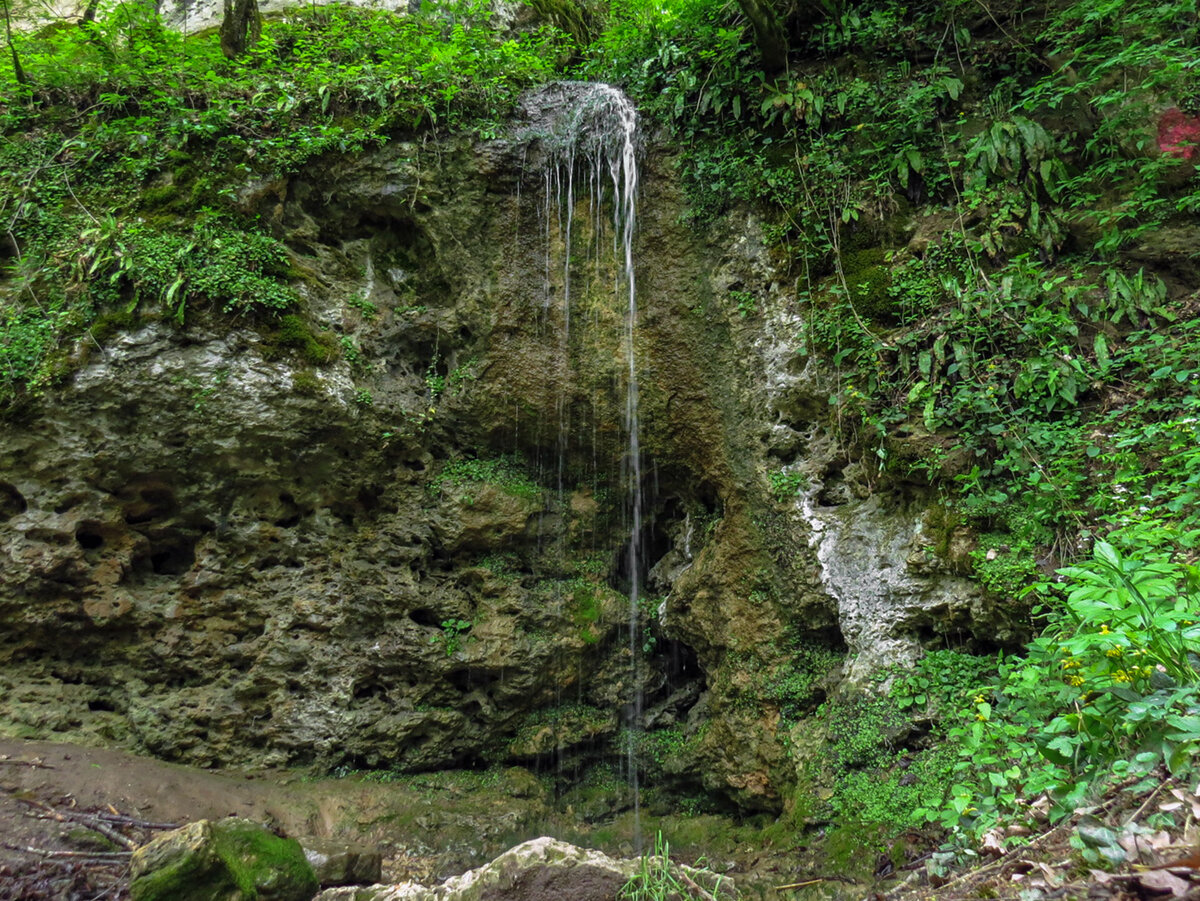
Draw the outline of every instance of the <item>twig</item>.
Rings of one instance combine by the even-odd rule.
[[[45,858],[57,858],[86,859],[111,862],[124,862],[130,858],[132,852],[92,852],[56,851],[26,846],[15,845],[7,842],[0,842],[0,846],[10,850],[33,854]]]
[[[5,756],[0,758],[0,764],[6,765],[25,766],[35,768],[40,768],[53,769],[54,767],[46,764],[38,760],[31,761],[12,759]]]
[[[175,823],[159,823],[142,820],[119,814],[101,813],[90,815],[106,822],[138,828],[156,830],[172,830],[181,828],[181,824]]]
[[[94,815],[81,812],[60,812],[44,803],[27,799],[17,799],[23,803],[42,810],[48,818],[61,822],[74,822],[132,851],[139,847],[139,843],[123,834]]]
[[[784,885],[774,887],[774,891],[779,891],[792,890],[824,882],[829,881],[826,877],[820,877],[815,879]]]
[[[678,873],[681,879],[688,889],[707,901],[716,901],[713,895],[697,883],[681,869]]]
[[[1135,822],[1163,789],[1176,781],[1175,776],[1170,776],[1165,780],[1150,793],[1142,804],[1126,822],[1128,823]]]

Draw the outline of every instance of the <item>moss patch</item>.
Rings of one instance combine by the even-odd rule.
[[[888,290],[892,283],[891,270],[887,263],[887,252],[877,248],[843,254],[841,260],[842,270],[853,306],[860,316],[878,322],[897,322],[900,315],[899,306]]]
[[[263,827],[248,820],[230,818],[215,822],[202,820],[160,837],[139,850],[134,856],[131,895],[136,901],[196,901],[221,897],[237,897],[249,901],[261,898],[276,901],[308,901],[318,890],[317,879],[298,841],[278,837]]]
[[[337,358],[339,345],[334,335],[329,332],[318,332],[301,316],[293,314],[281,316],[278,326],[266,335],[264,343],[264,355],[269,359],[281,357],[287,352],[295,352],[305,361],[315,365],[320,365],[330,363]]]

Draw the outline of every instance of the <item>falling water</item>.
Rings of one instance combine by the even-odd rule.
[[[629,643],[632,691],[627,762],[634,805],[636,842],[640,851],[640,798],[636,760],[636,731],[642,719],[643,695],[640,676],[639,620],[643,507],[636,339],[637,301],[633,248],[639,175],[637,161],[637,112],[627,97],[617,89],[607,84],[566,83],[555,86],[566,105],[546,139],[552,155],[545,171],[547,248],[551,237],[549,210],[553,202],[565,251],[562,267],[563,350],[568,348],[571,324],[571,253],[574,210],[577,190],[588,189],[597,226],[601,221],[604,193],[611,191],[613,254],[616,264],[614,294],[625,306],[623,345],[626,367],[624,421],[628,441],[624,463],[628,506]],[[559,422],[560,480],[566,440],[565,412],[560,404]],[[545,307],[549,309],[552,260],[547,251]]]

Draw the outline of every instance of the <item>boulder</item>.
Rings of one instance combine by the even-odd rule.
[[[231,817],[219,821],[201,820],[160,836],[134,852],[131,864],[131,897],[137,901],[309,901],[318,889],[317,879],[298,842],[277,836],[264,827],[245,819]]]
[[[613,859],[599,851],[584,849],[549,837],[541,837],[516,846],[489,863],[432,887],[410,882],[393,885],[329,889],[320,894],[319,901],[508,901],[569,898],[573,901],[612,901],[637,867],[637,861]]]
[[[304,850],[306,858],[312,867],[321,886],[339,886],[377,883],[381,880],[382,864],[382,854],[377,848],[317,841],[306,841]]]

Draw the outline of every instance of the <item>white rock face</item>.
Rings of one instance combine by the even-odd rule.
[[[846,676],[851,683],[859,684],[889,665],[909,665],[921,655],[920,631],[938,620],[967,619],[982,600],[981,589],[972,581],[942,573],[933,576],[915,571],[910,562],[922,546],[924,528],[921,510],[887,510],[875,495],[832,507],[821,507],[812,491],[798,503],[811,529],[811,543],[817,552],[823,585],[838,604],[840,626],[850,652]]]

